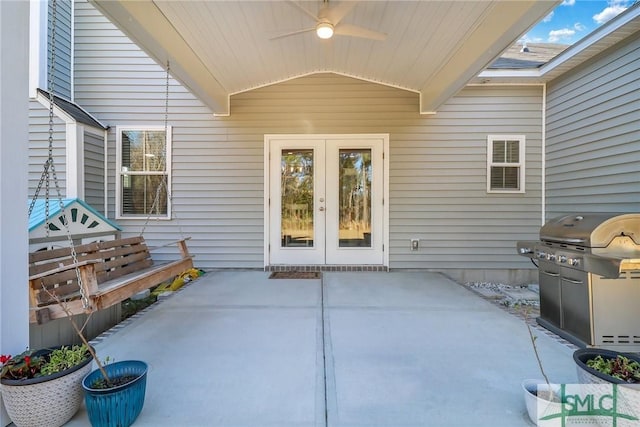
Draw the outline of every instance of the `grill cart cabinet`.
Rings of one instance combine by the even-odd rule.
[[[619,214],[585,213],[585,214],[562,216],[549,221],[540,229],[540,241],[528,241],[518,242],[518,253],[537,261],[539,272],[540,300],[540,316],[537,323],[580,346],[592,346],[621,351],[640,352],[640,227],[640,214]]]
[[[562,324],[561,320],[562,316],[561,311],[561,290],[560,267],[550,263],[543,265],[539,261],[539,283],[540,311],[540,318],[559,328]]]

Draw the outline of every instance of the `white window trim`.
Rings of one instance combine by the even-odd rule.
[[[486,173],[487,177],[487,193],[494,194],[518,194],[525,193],[525,154],[526,140],[525,135],[488,135],[487,140],[487,169]],[[519,167],[519,189],[491,189],[491,166],[515,166]],[[519,143],[519,163],[493,163],[493,141],[503,141],[505,140],[518,141]]]
[[[105,138],[105,149],[106,151],[106,137],[107,133],[104,129],[82,124],[78,122],[74,118],[61,108],[54,104],[53,112],[55,117],[64,122],[65,126],[65,184],[64,193],[66,198],[85,198],[84,189],[84,133],[88,132],[94,135]],[[36,99],[47,111],[50,107],[50,99],[41,92],[36,91]],[[107,178],[105,175],[105,195],[108,194],[107,183]],[[105,172],[107,169],[106,161],[108,153],[105,151]],[[106,212],[107,205],[105,201],[104,210]]]
[[[34,99],[38,96],[37,88],[47,88],[47,28],[48,2],[39,0],[30,0],[30,8],[29,67],[29,98]]]
[[[171,195],[172,191],[172,126],[142,126],[116,126],[116,219],[134,219],[147,218],[157,220],[170,220],[172,215],[172,199]],[[123,215],[122,212],[121,186],[122,182],[122,172],[121,168],[122,154],[121,146],[122,140],[122,132],[130,130],[135,131],[165,131],[166,128],[166,150],[167,154],[166,161],[167,189],[167,213],[165,216],[143,215]]]
[[[65,130],[64,134],[65,142],[65,180],[64,193],[66,198],[79,198],[84,199],[83,184],[84,180],[83,167],[83,143],[82,126],[69,114],[54,104],[53,111],[55,117],[63,121],[65,125]],[[36,91],[36,99],[47,111],[50,107],[50,99],[41,93]]]

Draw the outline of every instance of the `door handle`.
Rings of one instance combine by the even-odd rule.
[[[550,272],[545,270],[541,270],[541,273],[549,276],[556,277],[557,277],[561,275],[558,273]]]

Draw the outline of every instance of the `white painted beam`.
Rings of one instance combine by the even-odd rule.
[[[446,62],[442,64],[441,68],[426,81],[420,92],[420,113],[425,114],[434,113],[439,107],[460,90],[501,54],[505,50],[524,33],[523,29],[528,29],[549,13],[561,1],[542,1],[525,0],[521,1],[494,1],[484,18],[460,43],[457,50],[451,54]]]
[[[29,340],[28,261],[28,222],[26,206],[27,196],[28,131],[29,71],[28,59],[29,51],[29,2],[21,1],[0,1],[0,50],[2,54],[0,58],[0,353],[13,355],[22,352],[28,346]],[[0,399],[0,426],[7,426],[10,421],[5,411]]]

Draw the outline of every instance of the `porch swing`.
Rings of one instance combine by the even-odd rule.
[[[171,202],[171,194],[164,181],[157,189],[154,201],[140,235],[133,237],[76,245],[68,224],[73,215],[67,216],[55,169],[53,154],[53,124],[54,110],[53,77],[55,58],[55,24],[51,27],[51,63],[48,76],[49,96],[49,138],[48,157],[45,161],[42,175],[29,208],[30,217],[44,183],[45,189],[45,230],[53,229],[49,221],[50,183],[52,177],[59,206],[58,220],[64,227],[68,242],[68,247],[37,251],[29,254],[30,323],[42,324],[54,319],[66,317],[67,313],[57,301],[64,302],[67,311],[73,314],[90,313],[107,308],[193,268],[193,260],[188,249],[180,226],[181,240],[150,249],[144,240],[143,233],[157,205],[162,189],[166,192],[167,202]],[[177,260],[159,264],[152,260],[149,251],[176,244],[180,253]],[[166,64],[165,136],[168,129],[169,63]],[[55,22],[56,0],[52,1],[52,22]]]

